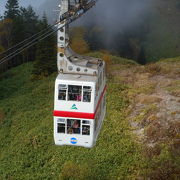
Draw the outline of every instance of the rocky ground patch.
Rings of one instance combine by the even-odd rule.
[[[130,123],[132,128],[133,133],[137,136],[137,141],[144,145],[144,153],[146,157],[152,159],[149,163],[156,164],[157,168],[155,169],[151,169],[150,178],[153,179],[157,179],[161,178],[165,179],[169,179],[173,177],[172,174],[176,174],[179,170],[178,169],[179,164],[177,159],[177,163],[170,158],[168,160],[168,155],[176,159],[180,154],[180,84],[180,62],[177,57],[177,59],[170,59],[151,64],[144,66],[133,66],[126,68],[122,67],[118,67],[118,65],[113,65],[114,69],[112,73],[120,83],[124,83],[128,86],[128,90],[124,93],[129,97],[130,104],[127,111],[127,119]],[[156,156],[156,162],[153,160]],[[166,160],[161,160],[166,157]]]

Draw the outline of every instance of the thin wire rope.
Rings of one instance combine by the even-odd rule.
[[[16,53],[7,58],[2,61],[0,61],[0,65],[4,63],[17,55],[24,51],[24,50],[29,48],[36,44],[40,41],[48,37],[52,34],[53,34],[59,30],[57,29],[53,31],[48,34],[37,41],[33,43],[28,45],[28,46],[21,49],[18,49],[20,50]]]
[[[29,37],[15,45],[11,47],[5,51],[1,52],[0,55],[2,55],[6,53],[12,49],[16,48],[17,47],[27,41],[35,37],[44,32],[53,27],[60,22],[61,21],[57,22],[54,24],[39,32],[30,37]]]
[[[55,24],[57,24],[61,23],[62,25],[63,21],[65,21],[65,25],[64,23],[61,27],[60,27],[50,33],[49,34],[45,33],[42,35],[36,38],[22,47],[17,50],[9,55],[1,59],[0,60],[0,65],[14,57],[24,51],[24,50],[29,48],[36,44],[40,41],[44,39],[52,34],[56,32],[60,29],[67,25],[68,25],[72,22],[79,18],[89,10],[90,8],[89,9],[85,11],[81,14],[75,14],[77,15],[72,18],[73,17],[69,17],[69,19],[67,20],[60,21]],[[45,37],[42,37],[40,40],[39,37],[43,36]],[[33,41],[36,41],[36,40],[38,41],[33,43]],[[46,36],[44,36],[45,34]]]
[[[0,58],[0,62],[12,56],[15,57],[13,55],[15,54],[22,49],[26,48],[26,46],[27,46],[33,43],[33,42],[38,41],[38,39],[42,38],[42,37],[47,35],[47,34],[51,32],[52,31],[49,31],[37,37],[31,41],[27,43],[21,47],[17,49],[13,52],[1,59]]]

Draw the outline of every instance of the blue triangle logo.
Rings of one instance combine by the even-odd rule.
[[[77,110],[77,108],[75,104],[73,104],[71,108],[71,109],[76,110]]]

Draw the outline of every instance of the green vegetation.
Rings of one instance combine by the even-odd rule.
[[[178,142],[176,142],[175,135],[171,136],[172,140],[166,143],[162,142],[152,148],[144,145],[137,141],[138,137],[134,132],[134,129],[129,122],[130,121],[129,114],[134,111],[136,111],[136,107],[129,110],[136,96],[142,93],[149,95],[154,91],[154,85],[151,90],[147,90],[139,84],[141,80],[147,85],[146,81],[153,76],[145,76],[147,73],[145,67],[140,66],[130,60],[126,61],[122,58],[117,57],[106,54],[107,59],[112,61],[110,64],[107,95],[107,115],[96,145],[93,149],[87,149],[80,147],[73,147],[67,146],[59,147],[54,145],[53,138],[53,119],[52,115],[53,107],[54,83],[57,74],[55,73],[36,81],[31,81],[31,75],[33,68],[33,63],[27,63],[12,69],[0,76],[0,150],[0,179],[60,179],[64,180],[105,179],[133,179],[150,177],[154,179],[165,177],[174,179],[178,178],[178,165],[177,152]],[[144,118],[158,110],[157,106],[152,104],[148,104],[149,99],[140,100],[148,105],[140,110],[143,114],[134,114],[133,118],[142,125]],[[174,132],[169,130],[157,131],[157,124],[150,124],[145,130],[146,134],[149,134],[149,138],[156,137],[157,132],[159,137],[167,135],[170,136],[167,132]],[[91,53],[92,56],[101,57],[105,54],[96,52],[98,53]],[[156,122],[156,115],[149,118],[152,122]],[[138,73],[143,73],[140,77]],[[135,86],[138,89],[134,91]],[[134,78],[133,82],[130,78]],[[149,75],[151,68],[149,68]]]
[[[20,51],[20,53],[14,57],[9,61],[2,62],[0,69],[0,73],[2,70],[3,72],[11,68],[26,62],[32,61],[36,61],[33,72],[34,78],[38,78],[38,76],[45,76],[54,72],[56,67],[54,59],[56,58],[56,50],[57,52],[56,43],[56,38],[51,35],[36,45],[29,47],[30,44],[37,43],[37,38],[42,39],[44,33],[52,33],[53,29],[49,27],[45,14],[41,20],[37,15],[31,6],[25,7],[19,7],[18,0],[8,0],[6,4],[6,12],[5,10],[4,15],[0,20],[0,52],[2,52],[0,55],[0,62],[4,58],[10,57],[11,53],[16,53]],[[23,47],[28,47],[22,52]],[[42,62],[45,63],[42,68]],[[41,69],[40,67],[41,64]],[[37,35],[38,32],[38,36]]]
[[[56,68],[57,64],[55,60],[57,57],[57,48],[55,45],[56,41],[55,38],[49,37],[46,38],[38,43],[37,46],[36,57],[36,61],[35,61],[32,73],[32,79],[38,79],[51,74],[56,71]],[[42,20],[40,24],[40,31],[44,31],[43,30],[48,28],[49,27],[46,16],[44,15]],[[47,30],[51,33],[54,31],[52,30],[54,29],[50,28]]]
[[[139,175],[143,167],[143,159],[141,153],[140,146],[134,141],[133,136],[130,132],[130,127],[128,123],[125,119],[125,114],[124,112],[128,105],[128,99],[124,97],[123,92],[127,87],[120,84],[108,83],[107,114],[105,121],[96,146],[92,149],[87,149],[80,147],[58,147],[53,144],[53,119],[52,117],[53,103],[54,81],[57,74],[53,74],[49,77],[33,82],[31,81],[30,76],[32,69],[32,63],[27,63],[11,70],[4,74],[1,78],[0,93],[1,97],[0,106],[0,124],[0,179],[55,179],[59,177],[62,179],[115,179],[132,179]]]
[[[108,79],[107,102],[107,115],[96,145],[93,149],[87,149],[80,147],[58,147],[54,145],[53,138],[53,119],[52,115],[53,107],[54,83],[57,74],[54,73],[56,65],[55,56],[55,41],[52,39],[46,39],[34,47],[22,53],[19,57],[15,57],[11,62],[5,65],[5,70],[13,66],[29,61],[35,60],[35,63],[27,63],[10,70],[0,75],[0,179],[38,179],[73,179],[93,179],[139,179],[143,178],[160,179],[179,179],[179,150],[179,137],[178,132],[180,126],[177,121],[179,113],[177,109],[180,92],[180,82],[179,78],[180,72],[180,57],[161,60],[159,62],[141,66],[134,61],[114,56],[107,51],[103,50],[100,52],[88,53],[89,56],[101,58],[106,61],[107,66],[106,68]],[[151,20],[138,26],[134,32],[123,32],[114,37],[119,44],[106,49],[122,56],[132,58],[143,64],[147,61],[155,61],[167,57],[173,57],[179,55],[179,19],[177,18],[179,14],[179,3],[175,0],[167,2],[158,0],[159,4],[156,8],[157,10]],[[39,20],[31,7],[23,8],[18,8],[18,1],[9,0],[5,15],[0,21],[0,53],[18,42],[40,31],[48,26],[46,19],[44,21]],[[78,53],[87,54],[91,49],[96,50],[103,49],[104,38],[97,36],[103,32],[97,27],[86,31],[84,28],[74,28],[71,32],[72,37],[71,45]],[[143,130],[145,138],[139,134],[133,132],[139,130]],[[164,9],[157,7],[162,4],[166,7]],[[131,125],[131,119],[136,126]],[[143,139],[143,143],[137,139]],[[168,106],[164,108],[164,104]]]

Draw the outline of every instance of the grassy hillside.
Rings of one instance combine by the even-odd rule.
[[[80,147],[71,147],[67,146],[61,147],[55,146],[53,140],[53,120],[52,116],[53,106],[54,81],[56,77],[56,72],[47,78],[36,81],[31,80],[32,63],[24,64],[7,72],[0,76],[0,179],[53,179],[117,179],[133,179],[152,176],[151,175],[158,162],[172,161],[176,169],[176,165],[169,154],[165,159],[163,155],[156,159],[151,158],[145,153],[145,148],[141,141],[137,139],[141,136],[134,132],[135,128],[130,121],[130,117],[133,110],[129,111],[133,104],[133,100],[136,95],[142,93],[151,93],[150,85],[146,84],[146,87],[139,87],[134,88],[131,80],[133,73],[141,72],[145,74],[147,70],[130,60],[128,61],[114,56],[99,54],[92,54],[95,56],[104,56],[105,59],[111,61],[108,68],[109,74],[107,96],[107,115],[96,145],[93,149],[87,149]],[[177,172],[171,172],[168,177],[178,177]],[[150,73],[156,71],[156,67],[152,68],[148,68]],[[162,151],[163,153],[170,151]]]

